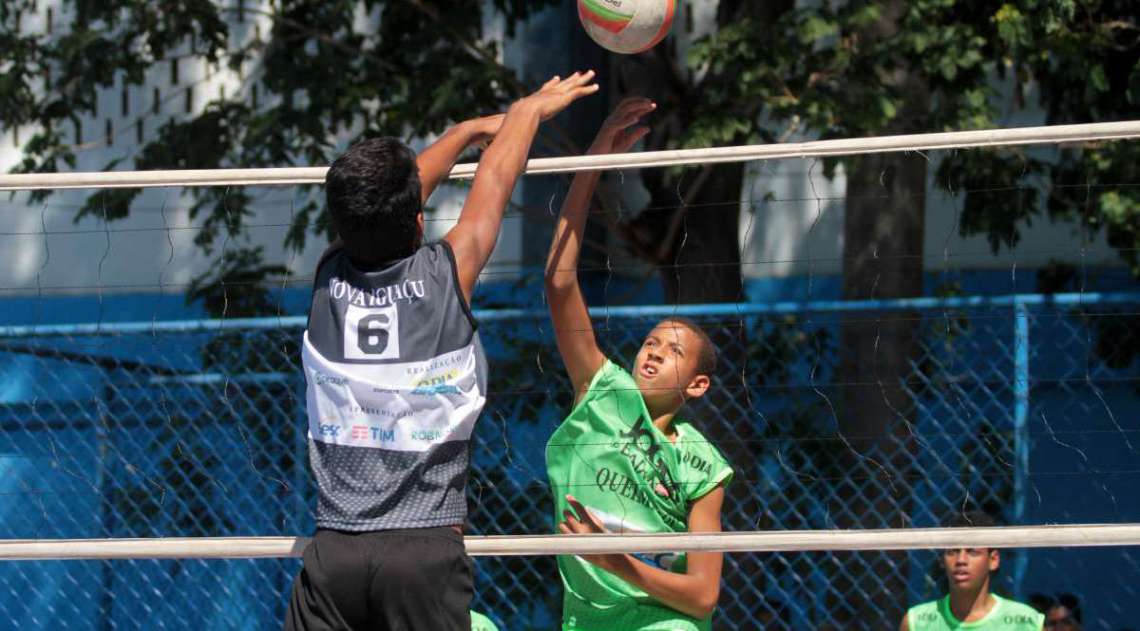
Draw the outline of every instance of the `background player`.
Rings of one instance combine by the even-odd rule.
[[[1027,605],[1000,597],[991,591],[991,579],[995,577],[1000,567],[1000,550],[991,548],[957,548],[944,550],[942,554],[942,564],[948,584],[948,593],[943,598],[918,605],[909,610],[900,624],[901,631],[949,631],[963,629],[982,631],[1043,631],[1044,616]],[[997,523],[987,514],[979,510],[956,515],[945,523],[945,527],[994,527]]]

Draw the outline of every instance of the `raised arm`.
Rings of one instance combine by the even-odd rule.
[[[508,111],[493,141],[480,160],[473,182],[457,223],[445,237],[455,254],[460,285],[465,298],[469,301],[477,279],[490,257],[496,243],[505,209],[518,178],[523,172],[529,151],[540,122],[551,118],[576,100],[597,91],[598,86],[593,83],[594,72],[577,73],[563,80],[555,76],[537,92],[514,103]]]
[[[555,230],[545,272],[546,292],[558,347],[578,399],[583,395],[593,377],[606,360],[597,345],[585,300],[578,281],[578,263],[591,201],[600,175],[599,171],[582,171],[575,175],[562,207]],[[643,98],[630,98],[622,101],[606,120],[587,153],[598,154],[626,151],[650,130],[644,126],[636,126],[640,119],[656,107],[652,102]]]
[[[583,558],[637,586],[662,603],[678,611],[698,619],[703,619],[712,613],[718,602],[723,561],[723,554],[719,552],[693,552],[688,554],[687,569],[683,575],[652,566],[628,554],[585,555]],[[724,487],[719,486],[694,502],[689,512],[689,532],[720,532]],[[578,515],[564,514],[565,520],[559,524],[559,531],[564,534],[585,534],[605,532],[603,527],[579,502],[568,497],[571,506]]]
[[[417,156],[417,163],[421,184],[421,200],[425,205],[432,193],[449,173],[464,150],[471,145],[488,141],[494,138],[501,126],[505,115],[498,114],[464,121],[450,128],[432,144]]]

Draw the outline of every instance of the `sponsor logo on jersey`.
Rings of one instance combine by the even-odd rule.
[[[706,475],[712,476],[712,464],[697,454],[689,452],[683,452],[681,455],[682,463]]]
[[[382,287],[367,289],[355,287],[348,282],[332,276],[329,282],[329,294],[332,299],[360,307],[384,307],[396,305],[398,301],[411,302],[426,297],[426,286],[423,280],[407,280]]]
[[[439,440],[444,434],[438,430],[413,430],[410,435],[413,440],[429,442]]]
[[[334,440],[346,437],[350,443],[387,443],[394,442],[396,437],[395,429],[362,423],[358,421],[349,421],[337,419],[334,423],[330,418],[330,422],[323,422],[318,425],[318,436]]]
[[[321,372],[314,372],[314,380],[316,385],[332,385],[343,386],[348,385],[349,381],[347,378],[328,374]]]
[[[637,481],[622,473],[603,466],[596,471],[595,482],[600,491],[614,493],[621,497],[632,500],[646,507],[652,507],[652,503],[647,489]]]
[[[619,434],[625,441],[617,445],[622,455],[626,457],[639,477],[652,482],[656,493],[662,497],[679,498],[678,487],[662,454],[663,447],[657,439],[643,416],[629,431]]]

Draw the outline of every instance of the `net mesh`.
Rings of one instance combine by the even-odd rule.
[[[1025,172],[991,171],[932,183],[904,201],[881,184],[853,193],[831,175],[835,162],[808,159],[747,163],[732,195],[721,181],[706,185],[701,167],[617,171],[603,181],[580,270],[592,306],[707,301],[719,270],[760,297],[747,303],[606,309],[594,321],[606,355],[626,365],[656,321],[678,309],[705,327],[719,350],[721,367],[713,390],[686,412],[736,469],[722,514],[726,531],[789,531],[937,526],[948,513],[978,506],[1012,524],[1140,523],[1133,490],[1140,474],[1140,292],[1118,261],[1135,262],[1135,248],[1100,242],[1096,220],[1117,221],[1136,191],[1130,172],[1059,173],[1046,185]],[[313,262],[323,242],[320,188],[234,187],[31,196],[0,206],[10,225],[0,232],[5,283],[0,339],[0,539],[306,536],[314,529],[315,487],[308,465],[300,339],[307,302]],[[467,531],[475,536],[551,533],[555,519],[543,455],[547,441],[572,405],[570,390],[542,302],[541,261],[566,180],[533,177],[507,212],[501,249],[481,278],[481,335],[492,365],[489,399],[474,436]],[[26,628],[184,628],[190,619],[213,628],[279,628],[298,559],[224,560],[181,559],[0,563],[0,616]],[[894,629],[907,606],[945,593],[931,551],[806,552],[727,554],[714,629]],[[997,588],[1010,596],[1069,591],[1083,595],[1087,628],[1113,628],[1136,614],[1133,577],[1140,569],[1140,556],[1134,548],[1006,550]],[[925,246],[867,253],[885,270],[922,270],[926,299],[836,301],[849,258],[841,242],[848,208],[886,199],[923,206]],[[510,630],[557,628],[563,590],[551,556],[477,557],[475,608]],[[1072,234],[1017,232],[978,224],[994,209],[1006,209],[1016,225],[1063,198]],[[464,188],[452,186],[436,194],[426,219],[428,238],[439,238],[456,219]],[[1069,269],[1064,294],[1030,293],[1057,261]],[[940,177],[962,152],[931,155],[923,167]],[[676,242],[666,248],[637,230],[662,225]],[[856,296],[883,296],[877,275],[865,274]],[[979,154],[1018,158],[1051,154],[1040,148]],[[1123,143],[1095,147],[1104,165],[1125,162],[1109,150]],[[709,235],[737,228],[741,249]],[[207,313],[219,320],[172,321]]]

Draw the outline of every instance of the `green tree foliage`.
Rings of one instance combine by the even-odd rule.
[[[417,1],[383,2],[376,0],[284,0],[253,8],[240,1],[223,3],[200,0],[162,4],[140,0],[64,0],[47,7],[45,0],[14,0],[0,5],[0,50],[4,51],[0,81],[0,122],[6,128],[27,126],[36,129],[23,145],[24,159],[15,170],[26,174],[74,169],[78,161],[71,131],[96,112],[98,91],[142,83],[146,70],[187,61],[178,51],[190,41],[190,58],[240,71],[247,84],[241,98],[215,98],[194,114],[170,117],[135,155],[118,157],[105,166],[139,169],[195,169],[328,164],[345,135],[393,135],[412,139],[443,130],[450,122],[497,110],[525,88],[518,76],[498,63],[500,44],[485,35],[484,25],[490,9],[502,16],[509,35],[529,15],[549,4],[551,0],[466,0],[444,4]],[[234,266],[245,265],[256,275],[279,271],[263,261],[262,251],[248,245],[245,223],[252,200],[248,195],[214,186],[190,189],[191,213],[204,227],[195,241],[207,254],[227,242],[227,260],[215,276],[244,274]],[[75,219],[92,214],[112,220],[126,218],[140,190],[94,193]],[[311,234],[323,230],[318,202],[311,201],[296,209],[286,245],[299,250]],[[50,9],[56,16],[75,15],[64,24],[57,16],[52,31],[26,29],[22,26]],[[249,28],[253,16],[268,17],[273,25],[265,34]],[[194,287],[201,297],[213,295],[207,287]],[[254,304],[264,299],[253,296],[243,301]]]

